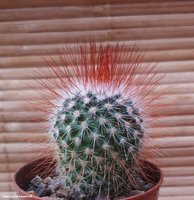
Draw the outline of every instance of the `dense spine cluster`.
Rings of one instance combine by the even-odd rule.
[[[61,162],[61,166],[68,177],[71,184],[79,184],[81,188],[85,191],[88,196],[96,195],[102,192],[108,193],[117,194],[133,180],[132,174],[136,155],[137,155],[140,149],[142,139],[144,134],[143,121],[139,112],[138,108],[135,107],[134,102],[130,99],[126,99],[120,94],[109,96],[104,95],[103,97],[90,91],[83,95],[78,93],[73,97],[64,99],[62,106],[56,113],[56,120],[53,129],[53,134],[59,147]]]

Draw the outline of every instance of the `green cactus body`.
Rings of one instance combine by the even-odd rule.
[[[55,138],[60,150],[61,165],[72,184],[79,184],[84,191],[90,196],[98,194],[100,192],[109,192],[117,194],[122,187],[127,187],[131,178],[131,174],[134,164],[134,157],[139,151],[141,143],[140,142],[144,134],[143,125],[143,121],[138,110],[134,105],[131,99],[123,99],[121,94],[108,97],[100,98],[90,91],[85,95],[77,94],[73,97],[64,99],[62,108],[58,110],[53,132]]]

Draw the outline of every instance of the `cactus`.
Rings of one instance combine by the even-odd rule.
[[[68,48],[70,54],[65,55],[64,52],[58,51],[59,57],[59,62],[53,60],[48,62],[51,67],[51,72],[55,74],[60,82],[51,81],[49,86],[44,84],[56,98],[55,102],[50,103],[52,109],[51,120],[52,118],[51,132],[55,143],[58,147],[58,151],[60,158],[58,163],[60,171],[64,173],[68,178],[70,185],[79,185],[88,197],[93,198],[101,193],[116,196],[122,191],[130,190],[131,186],[135,187],[134,175],[137,162],[140,158],[142,143],[145,133],[144,129],[148,125],[149,119],[149,111],[151,110],[154,99],[149,99],[148,96],[152,91],[157,82],[152,67],[147,67],[147,71],[142,70],[139,64],[142,59],[141,54],[135,52],[133,48],[130,53],[128,48],[120,45],[100,45],[98,49],[95,43],[90,43],[90,45],[84,45],[78,46],[76,50],[79,54],[72,55],[72,49]],[[141,76],[141,78],[136,76],[140,71],[144,72]],[[70,61],[71,67],[67,66],[68,61]],[[55,69],[54,65],[62,66]],[[59,90],[53,90],[54,85]]]
[[[134,107],[133,102],[129,99],[122,99],[122,95],[119,94],[109,97],[100,98],[95,94],[90,91],[84,96],[78,93],[72,98],[64,99],[63,106],[57,113],[57,118],[54,127],[54,134],[62,156],[62,165],[67,171],[67,175],[73,183],[79,183],[85,191],[89,189],[88,193],[92,190],[97,191],[101,188],[110,190],[114,190],[114,186],[120,181],[127,183],[130,175],[124,168],[133,169],[134,164],[134,160],[133,156],[139,152],[141,139],[144,133],[142,123],[143,121],[140,116],[138,109]]]

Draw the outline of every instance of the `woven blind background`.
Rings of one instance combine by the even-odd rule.
[[[126,44],[135,44],[146,52],[145,62],[158,62],[161,67],[161,72],[168,73],[162,81],[162,88],[169,88],[164,98],[170,105],[166,112],[154,113],[160,115],[155,128],[150,130],[153,143],[160,148],[164,155],[158,158],[164,165],[163,169],[165,176],[164,183],[160,193],[160,200],[194,200],[194,84],[194,1],[132,0],[61,0],[18,0],[14,1],[8,0],[0,0],[0,7],[0,199],[4,199],[2,195],[12,191],[11,180],[12,173],[25,163],[35,157],[40,150],[42,144],[37,141],[42,141],[46,133],[39,133],[40,128],[45,125],[32,119],[43,116],[40,112],[34,112],[25,102],[26,96],[31,95],[38,100],[40,88],[33,78],[41,78],[34,71],[38,68],[44,68],[43,58],[55,54],[55,49],[62,47],[67,43],[72,45],[78,41],[87,41],[91,37],[98,42],[113,42],[122,41]]]

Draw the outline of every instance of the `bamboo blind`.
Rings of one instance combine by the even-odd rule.
[[[194,200],[194,76],[194,1],[158,0],[64,0],[18,0],[14,1],[8,0],[0,0],[0,199],[4,199],[2,195],[12,191],[11,178],[13,172],[25,163],[35,157],[40,150],[46,133],[40,133],[40,128],[45,125],[32,119],[41,117],[42,113],[33,111],[25,102],[26,95],[33,95],[33,98],[40,100],[40,86],[33,80],[40,77],[34,71],[38,68],[46,69],[43,63],[43,57],[55,56],[55,49],[62,47],[67,43],[73,46],[78,41],[86,41],[91,37],[98,42],[113,42],[122,41],[128,45],[136,43],[139,48],[146,52],[145,62],[158,62],[161,67],[161,73],[168,73],[162,81],[161,88],[169,88],[164,100],[170,105],[166,111],[161,110],[154,115],[160,115],[155,128],[149,129],[155,146],[159,146],[164,156],[159,156],[158,160],[163,164],[163,171],[165,175],[163,187],[160,192],[160,200]]]

